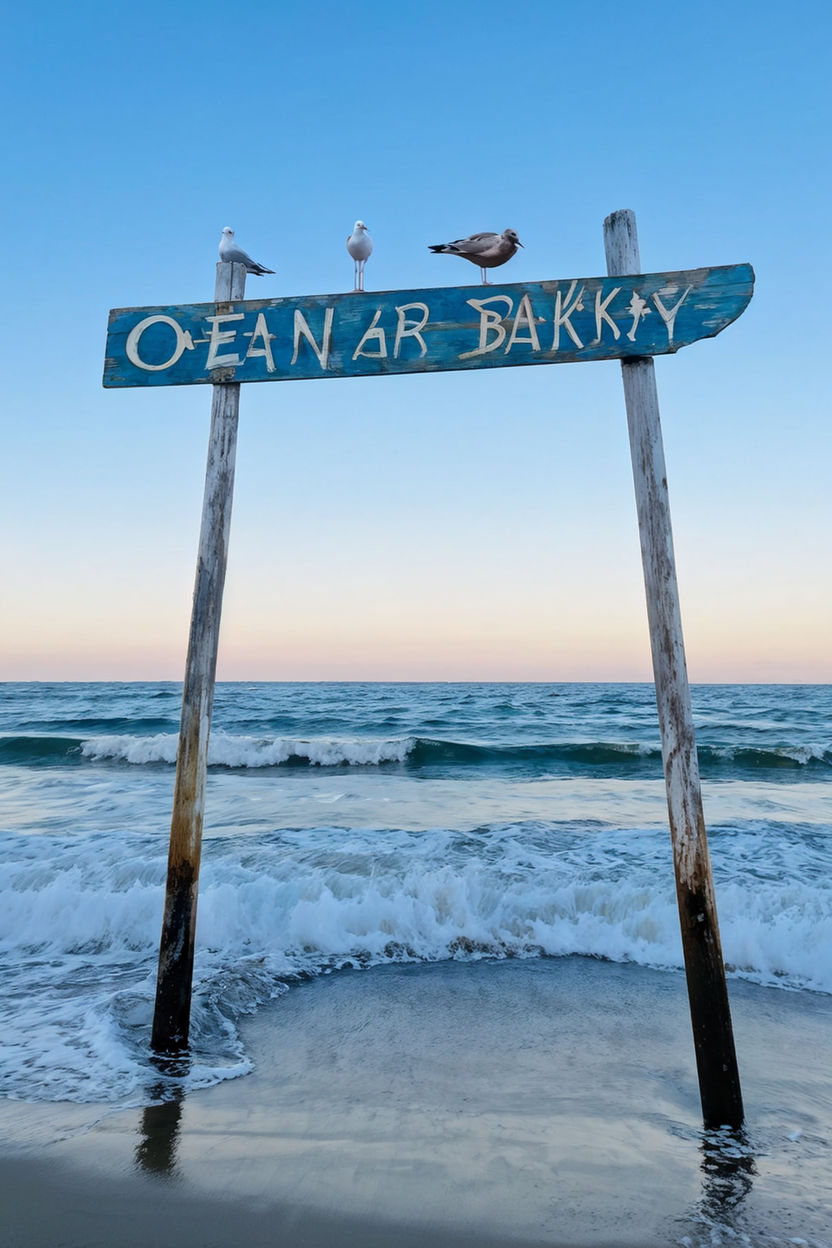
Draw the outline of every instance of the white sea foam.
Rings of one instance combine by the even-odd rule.
[[[314,829],[289,830],[247,843],[232,837],[206,842],[200,894],[195,991],[193,1085],[245,1072],[248,1067],[234,1028],[234,1017],[286,988],[293,978],[339,967],[400,961],[582,954],[662,968],[681,967],[680,939],[666,835],[660,830],[585,830],[538,823],[494,825],[469,832]],[[0,897],[0,947],[6,960],[3,1076],[6,1095],[85,1100],[122,1100],[148,1084],[149,1072],[145,1055],[151,1014],[164,873],[164,846],[148,837],[11,837]],[[724,954],[730,967],[761,983],[832,993],[832,886],[815,861],[812,840],[762,826],[718,840],[715,855]]]
[[[238,768],[258,768],[282,765],[292,758],[305,760],[312,766],[363,765],[377,765],[387,762],[403,762],[414,745],[411,738],[391,740],[363,739],[350,740],[271,738],[236,735],[215,731],[210,738],[208,760],[210,765]],[[85,741],[82,746],[82,755],[92,760],[113,759],[135,764],[160,763],[175,764],[178,745],[178,733],[138,737],[130,735],[100,736]]]
[[[521,743],[506,747],[404,736],[395,738],[359,737],[332,738],[258,737],[214,730],[209,742],[209,765],[251,769],[279,766],[293,760],[315,767],[347,766],[378,766],[385,763],[402,763],[420,747],[423,761],[444,765],[481,763],[486,766],[521,764],[528,766],[559,765],[563,767],[624,766],[629,759],[660,760],[659,744],[598,741],[534,743]],[[715,762],[758,770],[794,766],[806,769],[817,763],[830,765],[830,748],[820,743],[770,746],[764,749],[733,744],[712,745],[700,744],[700,758],[705,769]],[[99,735],[82,741],[81,756],[92,761],[111,759],[137,765],[158,763],[175,764],[178,744],[178,733],[161,733],[153,735]]]

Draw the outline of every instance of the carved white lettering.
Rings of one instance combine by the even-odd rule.
[[[478,347],[470,351],[460,354],[459,359],[470,358],[496,350],[505,340],[507,332],[502,321],[511,315],[513,308],[513,299],[505,295],[496,295],[484,300],[472,299],[466,301],[480,314],[479,341]],[[503,303],[507,307],[502,315],[496,309],[485,306],[494,303]],[[488,335],[492,332],[496,335],[489,341]]]
[[[293,354],[290,364],[294,365],[298,358],[300,339],[302,335],[314,351],[323,370],[327,368],[328,359],[331,346],[331,336],[334,308],[328,307],[325,312],[322,346],[319,347],[303,313],[297,308],[294,312],[294,323]]]
[[[352,357],[355,361],[360,355],[372,359],[387,358],[387,347],[385,331],[378,324],[383,309],[377,308],[371,323],[360,340]],[[378,345],[378,350],[374,351],[364,350],[365,344],[374,340]]]
[[[427,347],[420,331],[426,326],[429,316],[429,309],[427,305],[421,302],[415,302],[395,308],[398,319],[394,343],[394,358],[399,359],[401,341],[407,337],[414,337],[418,339],[420,346],[420,359],[427,354]],[[421,320],[408,319],[405,314],[413,310],[419,310],[421,314]]]
[[[647,306],[646,301],[639,296],[634,290],[627,310],[628,314],[632,316],[633,320],[632,325],[626,336],[631,342],[635,341],[637,329],[642,318],[650,314],[650,310]]]
[[[237,330],[224,331],[219,328],[222,323],[244,320],[244,313],[209,316],[205,318],[211,325],[208,355],[206,366],[207,371],[219,367],[230,367],[240,363],[239,353],[218,355],[218,347],[233,341],[237,334]]]
[[[529,343],[537,353],[540,349],[539,340],[535,322],[535,316],[528,293],[525,293],[522,298],[515,317],[508,343],[505,349],[506,354],[510,351],[515,342]],[[528,337],[518,337],[519,330],[523,325],[529,330]]]
[[[190,333],[182,328],[174,318],[164,315],[152,315],[137,323],[130,332],[126,341],[126,355],[133,365],[146,371],[159,371],[169,368],[178,361],[185,349],[194,350],[194,344]],[[162,363],[150,364],[140,357],[138,349],[140,340],[144,332],[152,325],[162,323],[169,325],[175,332],[176,344],[170,357]]]
[[[615,287],[602,302],[602,287],[599,287],[596,292],[595,306],[596,326],[596,336],[600,343],[602,332],[602,325],[605,320],[612,329],[615,341],[620,337],[620,331],[614,320],[610,316],[606,310],[610,303],[619,292],[621,288]]]
[[[690,285],[685,290],[672,309],[667,310],[657,292],[652,297],[658,311],[667,328],[669,344],[673,342],[676,314],[692,288]],[[677,287],[663,289],[662,294],[671,296],[676,293]]]
[[[552,350],[558,350],[560,343],[560,330],[561,326],[565,327],[574,344],[580,349],[584,346],[569,318],[577,311],[583,311],[583,305],[581,301],[583,291],[583,285],[576,296],[574,294],[578,279],[574,279],[571,283],[564,301],[559,288],[556,293],[554,320],[554,332]]]
[[[261,311],[257,317],[254,331],[250,335],[251,339],[249,347],[246,353],[245,359],[260,357],[265,358],[267,371],[271,373],[276,370],[270,343],[276,337],[269,332],[264,315]],[[262,346],[256,348],[255,343],[259,337],[262,342]]]

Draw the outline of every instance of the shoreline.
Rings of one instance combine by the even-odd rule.
[[[799,1240],[826,1248],[832,1216],[832,1097],[827,1076],[832,1049],[832,998],[729,982],[748,1123],[744,1139],[703,1137],[683,975],[585,957],[401,965],[334,973],[298,986],[240,1024],[256,1069],[247,1076],[140,1109],[0,1101],[2,1248],[104,1248],[154,1243],[189,1248],[284,1244],[470,1248],[546,1245],[550,1248],[705,1246],[723,1239],[770,1247]]]

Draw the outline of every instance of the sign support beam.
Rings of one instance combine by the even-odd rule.
[[[665,464],[653,359],[648,357],[621,361],[631,450],[655,682],[682,939],[704,1127],[742,1126],[743,1108],[703,810],[676,575]],[[626,210],[613,213],[603,222],[608,275],[617,277],[642,272],[634,213]]]
[[[151,1045],[157,1054],[181,1054],[188,1048],[198,890],[208,748],[214,693],[219,634],[233,498],[240,391],[240,382],[213,384],[211,418],[202,519],[183,693],[166,889]],[[215,300],[218,307],[245,299],[246,266],[220,262],[216,268]]]

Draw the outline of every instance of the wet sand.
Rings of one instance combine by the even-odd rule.
[[[333,974],[299,987],[243,1024],[246,1047],[256,1063],[253,1074],[169,1102],[113,1112],[111,1107],[0,1102],[0,1244],[9,1248],[103,1248],[111,1245],[216,1248],[239,1245],[495,1248],[500,1245],[695,1247],[732,1242],[769,1248],[799,1241],[828,1248],[832,1216],[832,999],[731,982],[731,997],[748,1122],[745,1136],[702,1135],[683,976],[579,958],[399,966]]]

